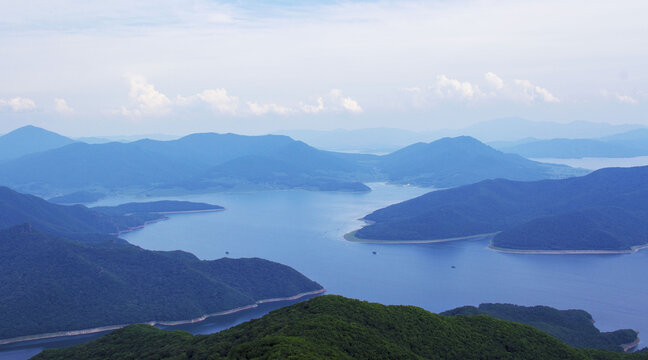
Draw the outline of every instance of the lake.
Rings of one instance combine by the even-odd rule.
[[[353,243],[344,240],[342,235],[361,226],[362,222],[357,219],[378,208],[423,194],[430,189],[370,183],[373,191],[368,193],[336,193],[297,191],[279,191],[194,195],[166,198],[207,202],[224,206],[226,211],[207,213],[171,215],[169,220],[151,224],[145,228],[122,236],[128,241],[144,248],[156,250],[184,250],[195,254],[202,259],[216,259],[222,257],[260,257],[289,265],[321,284],[331,293],[387,304],[402,304],[415,305],[436,312],[464,305],[476,305],[483,302],[501,302],[525,305],[548,305],[563,309],[573,308],[584,309],[593,315],[600,329],[606,331],[627,327],[648,332],[648,313],[644,310],[648,295],[648,250],[628,255],[522,255],[499,253],[487,249],[488,239],[417,245],[385,245]],[[15,344],[0,347],[0,359],[25,359],[46,347],[57,347],[85,341],[99,335]],[[211,333],[263,314],[273,308],[287,304],[280,303],[223,318],[213,318],[201,323],[176,327],[196,333]],[[135,200],[148,201],[157,199],[110,198],[97,205],[111,205]]]

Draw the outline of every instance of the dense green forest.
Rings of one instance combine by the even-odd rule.
[[[499,232],[494,238],[493,245],[500,248],[526,250],[628,250],[635,246],[648,243],[648,224],[644,221],[648,214],[648,203],[642,200],[648,198],[648,167],[601,169],[583,177],[527,182],[504,180],[490,180],[456,188],[431,192],[422,196],[375,211],[364,218],[374,223],[357,231],[354,236],[363,239],[390,240],[425,240],[451,238]]]
[[[331,295],[319,297],[276,310],[263,317],[215,334],[194,336],[185,332],[167,332],[145,325],[136,325],[118,330],[95,341],[65,349],[47,350],[34,358],[38,360],[113,359],[402,359],[596,359],[648,359],[648,354],[622,354],[597,350],[586,350],[574,348],[530,326],[501,320],[482,315],[449,317],[434,314],[413,306],[386,306]]]
[[[300,293],[320,290],[321,286],[287,266],[257,258],[202,261],[191,254],[180,251],[165,252],[145,250],[120,240],[86,242],[69,240],[40,232],[27,223],[0,232],[0,315],[0,339],[37,334],[140,322],[184,320],[253,304],[258,300],[293,296]]]
[[[29,223],[39,230],[73,239],[84,240],[94,239],[97,234],[115,234],[133,227],[139,226],[150,220],[158,219],[164,216],[156,214],[138,214],[133,216],[111,215],[91,210],[82,205],[67,206],[54,204],[33,195],[22,194],[5,187],[0,187],[0,229],[25,223]]]
[[[637,340],[637,334],[634,330],[628,329],[619,330],[612,332],[601,332],[594,326],[594,320],[590,314],[582,310],[560,310],[545,306],[536,306],[530,307],[508,304],[488,304],[480,304],[479,307],[466,306],[440,313],[446,316],[488,315],[499,319],[521,323],[532,326],[555,337],[569,345],[582,348],[601,349],[615,351],[624,351],[622,345],[631,344]]]

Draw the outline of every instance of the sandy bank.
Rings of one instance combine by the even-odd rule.
[[[246,310],[258,307],[259,304],[275,302],[295,300],[306,296],[322,294],[327,290],[324,288],[318,290],[301,293],[289,297],[265,299],[259,300],[252,304],[216,313],[208,314],[193,319],[174,321],[161,321],[139,322],[137,323],[145,323],[151,325],[160,325],[171,326],[199,322],[211,317],[227,315]],[[53,338],[62,337],[83,335],[115,330],[133,324],[122,324],[120,325],[113,325],[77,330],[64,331],[24,336],[5,339],[0,339],[0,345],[3,345],[20,342]]]
[[[385,244],[415,244],[436,243],[456,241],[476,239],[479,238],[484,238],[496,235],[498,233],[490,233],[473,235],[469,236],[450,238],[437,239],[423,240],[385,240],[367,239],[359,238],[355,235],[358,230],[356,230],[351,232],[344,235],[344,238],[348,241],[360,243]]]
[[[491,244],[488,248],[494,251],[505,253],[518,254],[543,255],[588,255],[625,254],[629,254],[634,253],[644,248],[648,248],[648,244],[641,245],[635,246],[630,249],[624,250],[523,250],[503,248],[496,247]]]

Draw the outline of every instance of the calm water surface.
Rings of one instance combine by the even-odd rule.
[[[154,250],[184,250],[195,254],[202,259],[217,259],[229,252],[229,257],[261,257],[291,266],[327,288],[329,293],[389,304],[415,305],[437,312],[463,305],[476,305],[483,302],[502,302],[529,305],[543,304],[563,309],[582,308],[593,314],[599,328],[604,331],[630,327],[648,333],[648,251],[627,255],[519,255],[498,253],[487,249],[488,239],[421,245],[383,245],[351,243],[342,239],[345,233],[363,225],[357,219],[378,208],[423,194],[426,189],[372,183],[373,192],[356,194],[289,191],[195,195],[174,198],[207,202],[225,206],[227,211],[208,213],[171,215],[170,220],[149,225],[144,229],[127,234],[123,237],[135,245]],[[261,315],[283,303],[264,306],[252,311],[180,327],[195,333],[211,333]],[[0,347],[0,358],[24,359],[46,347],[58,347],[85,341],[90,337],[36,342]],[[134,198],[116,198],[103,201],[101,205],[123,203]]]

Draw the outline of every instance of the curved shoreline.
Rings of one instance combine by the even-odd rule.
[[[207,314],[193,319],[174,321],[161,321],[139,322],[148,324],[152,326],[156,325],[171,326],[194,323],[200,322],[212,317],[227,315],[254,308],[258,307],[261,304],[275,302],[296,300],[303,297],[313,295],[318,295],[328,291],[324,288],[321,289],[297,294],[289,297],[264,299],[259,300],[252,304],[236,308],[215,313]],[[5,345],[22,342],[54,338],[83,335],[115,330],[121,328],[128,326],[133,324],[123,324],[119,325],[113,325],[77,330],[64,331],[23,336],[5,339],[0,339],[0,345]]]
[[[111,233],[110,235],[120,236],[122,234],[128,233],[137,230],[145,228],[147,225],[158,222],[163,221],[171,219],[166,216],[160,217],[162,218],[147,221],[140,225],[121,230],[116,233]],[[216,209],[194,210],[176,211],[162,212],[151,212],[151,214],[169,215],[176,214],[184,214],[197,213],[214,212],[227,210],[224,208],[220,209]]]
[[[523,250],[494,247],[491,243],[487,248],[493,251],[504,253],[517,254],[540,255],[600,255],[631,254],[639,251],[643,249],[648,248],[648,244],[639,245],[631,247],[631,249],[623,250]]]
[[[359,229],[348,233],[344,235],[344,239],[351,242],[361,243],[376,244],[416,244],[437,243],[459,241],[464,240],[468,240],[480,238],[484,238],[496,235],[499,232],[473,235],[460,237],[450,238],[437,239],[425,240],[388,240],[366,239],[356,237],[355,234]]]

